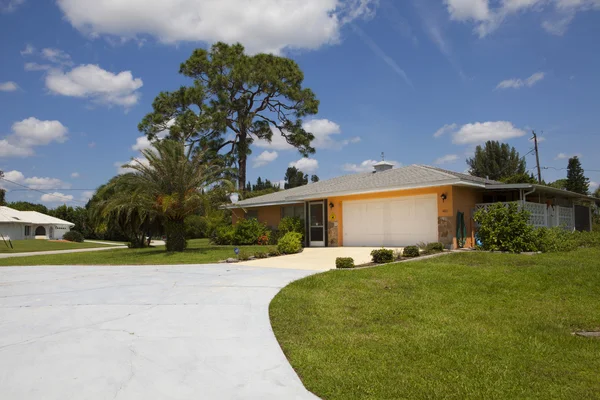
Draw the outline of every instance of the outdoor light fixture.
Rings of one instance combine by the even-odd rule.
[[[444,203],[447,198],[447,196],[444,192],[442,195],[441,193],[441,198]]]
[[[238,202],[239,200],[239,194],[235,192],[232,192],[229,197],[232,204],[234,204]]]
[[[329,206],[332,210],[334,208],[334,204],[331,202],[329,202]]]

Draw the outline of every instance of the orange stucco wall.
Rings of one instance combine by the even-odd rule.
[[[335,204],[333,208],[329,210],[329,222],[337,223],[338,237],[338,245],[343,247],[343,201],[379,199],[419,195],[434,194],[437,196],[438,204],[438,217],[451,217],[454,215],[453,200],[453,190],[452,186],[440,186],[428,188],[403,190],[384,192],[371,193],[355,195],[339,197],[332,197],[328,198],[328,202]],[[441,198],[441,194],[446,194],[447,198],[444,202]]]
[[[277,228],[281,219],[281,206],[275,205],[276,206],[253,207],[248,208],[244,209],[232,209],[232,223],[236,224],[238,220],[245,218],[246,211],[257,210],[258,212],[258,221],[264,223],[268,226],[272,228]]]

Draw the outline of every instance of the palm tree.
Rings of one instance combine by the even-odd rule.
[[[145,159],[136,159],[125,166],[134,172],[117,177],[117,185],[125,190],[119,191],[105,204],[105,212],[115,212],[126,213],[137,209],[137,215],[142,220],[161,220],[165,229],[167,240],[167,251],[184,251],[186,244],[184,221],[186,217],[195,213],[202,205],[204,189],[224,180],[226,169],[213,158],[209,159],[205,151],[196,149],[192,152],[189,146],[177,141],[167,139],[154,143],[152,147],[142,151]]]

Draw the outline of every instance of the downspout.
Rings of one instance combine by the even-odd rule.
[[[523,205],[526,201],[527,194],[528,195],[533,194],[536,190],[536,189],[534,186],[531,191],[527,192],[526,191],[523,195]]]

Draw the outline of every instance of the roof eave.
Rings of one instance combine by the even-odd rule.
[[[593,201],[597,201],[598,199],[594,197],[552,187],[543,185],[535,184],[520,183],[518,184],[502,184],[486,185],[485,189],[496,190],[526,189],[531,189],[535,188],[536,191],[548,192],[562,195],[566,197],[580,198],[589,200]]]

